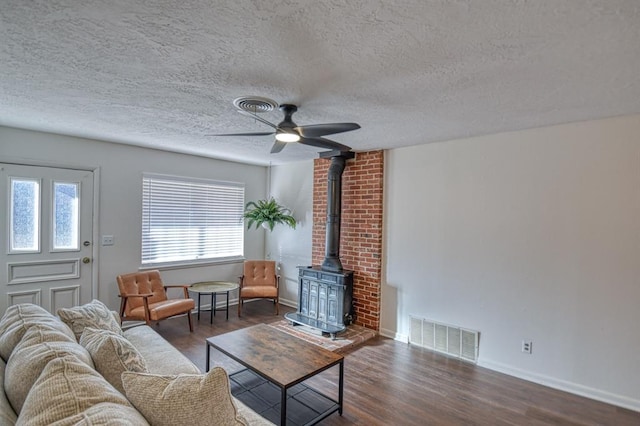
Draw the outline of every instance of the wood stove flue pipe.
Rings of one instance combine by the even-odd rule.
[[[331,163],[328,170],[327,191],[327,212],[326,227],[325,250],[325,258],[322,264],[322,269],[339,272],[343,270],[342,264],[339,256],[340,244],[341,210],[342,175],[346,166],[346,160],[356,156],[353,152],[345,152],[335,151],[325,156],[331,156]]]

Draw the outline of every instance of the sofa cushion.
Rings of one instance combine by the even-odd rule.
[[[17,419],[17,416],[5,394],[4,389],[0,392],[0,425],[14,425]],[[4,360],[0,359],[0,383],[4,383],[5,371],[6,364],[5,364]]]
[[[146,420],[135,410],[131,406],[125,397],[121,394],[93,369],[73,356],[65,356],[49,362],[27,396],[23,409],[19,416],[16,425],[44,426],[53,424],[62,425],[83,424],[87,425],[106,424],[137,425],[147,425]],[[106,417],[110,420],[105,422],[91,421],[91,419],[101,419]],[[101,408],[109,409],[110,415],[105,412],[101,414]]]
[[[26,332],[31,326],[36,325],[40,327],[56,330],[73,338],[75,337],[69,327],[43,308],[34,304],[20,304],[10,306],[0,320],[0,356],[7,362],[16,345],[20,342]]]
[[[67,308],[62,308],[57,311],[57,315],[71,328],[78,342],[85,327],[109,330],[118,334],[122,334],[121,327],[108,307],[98,300],[94,300],[84,305]]]
[[[94,363],[96,370],[112,385],[124,395],[124,389],[122,385],[121,375],[123,371],[147,372],[146,362],[136,348],[123,336],[107,330],[103,330],[87,327],[82,334],[80,340],[80,344],[88,350]]]
[[[145,325],[129,328],[123,332],[125,338],[131,342],[141,354],[146,362],[147,368],[150,373],[169,375],[175,375],[183,373],[190,374],[201,374],[200,370],[190,360],[150,327]]]
[[[143,426],[148,424],[142,415],[134,407],[108,402],[101,402],[88,408],[84,411],[75,415],[63,419],[55,423],[55,426],[96,426],[100,425],[119,426]]]
[[[94,368],[90,353],[76,342],[50,341],[34,344],[35,339],[29,338],[34,330],[29,330],[24,339],[16,347],[6,365],[4,386],[6,394],[15,412],[20,415],[25,400],[30,390],[48,363],[54,359],[68,355],[72,355],[80,362],[84,363],[90,368]]]
[[[59,329],[54,328],[47,324],[31,324],[24,334],[21,340],[19,341],[14,350],[19,348],[23,348],[45,342],[63,342],[76,343],[75,337],[69,328],[61,322],[59,323],[64,326],[66,331],[62,331]]]
[[[188,425],[192,426],[225,425],[247,425],[243,417],[238,413],[232,401],[228,377],[225,371],[221,367],[216,367],[205,374],[182,374],[170,376],[157,375],[144,373],[123,372],[122,379],[127,398],[144,416],[153,426]]]

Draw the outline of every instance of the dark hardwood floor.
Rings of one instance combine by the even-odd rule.
[[[377,337],[347,353],[345,361],[345,404],[343,417],[334,414],[320,423],[323,425],[597,425],[640,425],[640,413],[563,392],[519,379],[386,338]],[[230,308],[229,320],[225,321],[224,313],[218,312],[211,326],[208,312],[202,314],[199,322],[194,315],[194,333],[189,333],[187,321],[184,317],[172,318],[153,327],[204,371],[205,366],[205,338],[256,324],[278,321],[284,313],[294,310],[282,305],[280,317],[274,315],[272,302],[263,300],[244,304],[242,319],[238,318],[235,305]],[[306,382],[329,395],[337,395],[337,368],[333,368]],[[221,365],[230,373],[241,369],[240,365],[214,350],[212,354],[211,365]]]

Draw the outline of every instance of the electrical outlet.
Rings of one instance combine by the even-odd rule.
[[[521,349],[523,353],[532,354],[532,341],[524,340],[523,339]]]

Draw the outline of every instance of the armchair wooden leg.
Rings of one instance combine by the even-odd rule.
[[[239,298],[238,303],[238,317],[241,317],[241,312],[242,300],[243,299]]]
[[[274,299],[275,306],[276,310],[276,315],[279,315],[279,301],[277,297],[276,299]]]
[[[144,305],[145,321],[146,325],[149,326],[151,325],[151,317],[148,304],[148,300],[146,296],[143,301]]]
[[[121,296],[122,297],[121,301],[120,312],[120,316],[122,319],[125,315],[125,312],[126,298]]]

